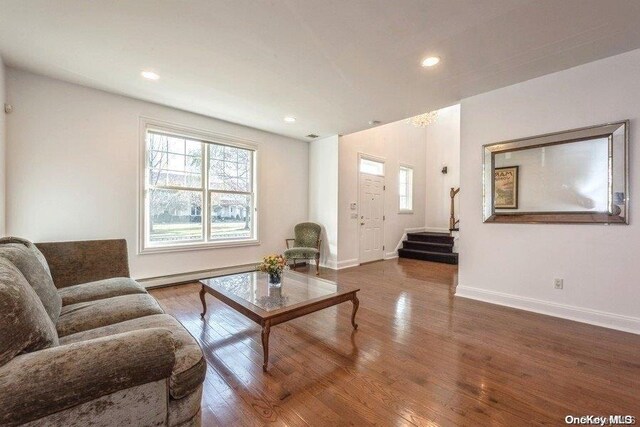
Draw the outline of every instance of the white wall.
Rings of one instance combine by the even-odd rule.
[[[4,235],[5,231],[6,217],[5,204],[6,190],[5,192],[6,170],[6,164],[5,160],[6,154],[6,116],[4,110],[4,105],[6,101],[6,69],[3,62],[2,57],[0,57],[0,140],[0,235]]]
[[[396,256],[395,249],[406,229],[425,228],[425,173],[424,160],[426,156],[426,129],[418,128],[404,121],[399,121],[341,137],[339,141],[339,178],[338,219],[339,225],[338,240],[339,244],[338,263],[339,268],[357,264],[359,256],[359,239],[360,223],[358,218],[351,218],[350,203],[358,203],[358,153],[384,158],[386,168],[385,175],[385,216],[384,241],[386,257]],[[414,185],[413,204],[414,214],[399,214],[398,183],[399,164],[412,165],[414,169],[413,181]]]
[[[450,211],[450,189],[460,187],[460,104],[438,110],[438,116],[437,121],[426,128],[427,136],[426,163],[426,196],[425,223],[428,230],[448,232]],[[458,218],[459,206],[459,194],[455,199],[456,218]],[[445,164],[448,168],[448,173],[442,175],[441,171]]]
[[[463,100],[461,122],[461,227],[459,283],[456,294],[640,333],[640,262],[640,222],[634,220],[634,209],[640,210],[640,185],[636,185],[640,162],[639,135],[637,128],[640,124],[640,50],[623,54]],[[631,175],[631,225],[625,226],[577,225],[482,224],[482,174],[481,145],[494,142],[616,121],[631,119],[630,161]],[[554,290],[553,278],[564,278],[564,290]]]
[[[337,265],[338,255],[338,152],[338,135],[314,140],[309,143],[309,220],[323,225],[323,232],[321,250],[321,265],[335,269]]]
[[[15,108],[8,119],[7,170],[7,233],[39,241],[114,238],[127,238],[132,275],[136,278],[142,278],[210,269],[258,261],[265,254],[284,251],[284,238],[291,236],[294,224],[307,220],[308,198],[308,143],[225,122],[16,70],[8,69],[8,98]],[[137,255],[138,185],[140,115],[177,124],[254,140],[259,146],[259,219],[261,246],[226,248],[156,254]]]

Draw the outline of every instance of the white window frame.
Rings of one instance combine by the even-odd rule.
[[[398,171],[398,210],[399,214],[414,214],[414,197],[415,193],[414,188],[414,168],[412,165],[404,164],[400,164]],[[410,195],[411,205],[411,209],[402,208],[401,204],[400,185],[400,174],[402,170],[406,170],[410,171],[410,180],[408,183],[407,194]]]
[[[253,141],[240,138],[233,136],[176,124],[141,116],[140,121],[139,168],[138,213],[138,254],[144,254],[195,250],[260,245],[259,232],[259,201],[258,192],[259,160],[258,145]],[[203,220],[203,241],[179,243],[168,245],[150,245],[147,238],[149,223],[147,217],[147,207],[148,187],[146,178],[147,160],[147,131],[154,131],[209,143],[241,148],[253,151],[252,191],[253,205],[252,225],[253,237],[246,239],[222,240],[214,241],[210,240],[210,200],[212,192],[216,193],[225,192],[208,189],[208,173],[203,173],[208,165],[208,150],[204,149],[202,162],[203,174],[203,200],[201,213]]]

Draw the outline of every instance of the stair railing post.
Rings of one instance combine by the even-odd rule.
[[[450,190],[450,211],[449,226],[449,230],[452,231],[456,229],[456,226],[459,222],[460,221],[455,219],[455,207],[454,203],[455,197],[458,193],[460,191],[460,187],[456,189],[452,187]]]

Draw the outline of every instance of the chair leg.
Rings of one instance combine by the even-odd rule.
[[[318,255],[320,254],[316,255],[315,260],[316,258],[316,275],[319,275],[319,269],[320,255]]]

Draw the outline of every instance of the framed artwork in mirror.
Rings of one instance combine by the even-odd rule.
[[[532,223],[629,224],[629,120],[621,121],[483,145],[483,222],[504,223]]]
[[[495,190],[495,209],[518,209],[518,166],[514,166],[510,167],[502,167],[494,169],[494,178],[495,182],[494,186]]]

